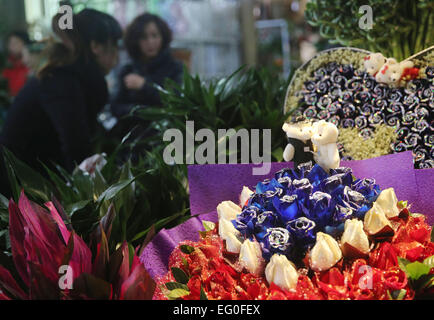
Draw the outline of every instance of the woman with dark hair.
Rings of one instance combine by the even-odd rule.
[[[6,68],[2,70],[1,75],[8,81],[9,95],[15,97],[25,84],[27,80],[30,70],[28,66],[28,57],[29,55],[27,46],[30,42],[29,38],[26,32],[22,31],[14,31],[9,34],[7,38],[7,52],[8,50],[7,64]]]
[[[172,38],[172,34],[166,22],[156,15],[146,13],[137,17],[127,29],[124,40],[124,43],[132,62],[123,67],[120,73],[118,91],[114,98],[111,108],[113,114],[119,118],[129,113],[133,107],[139,105],[156,106],[161,105],[160,97],[157,89],[155,89],[154,84],[163,86],[166,78],[168,78],[180,83],[182,79],[182,64],[176,61],[172,56],[170,50],[170,45]]]
[[[122,37],[121,27],[113,17],[95,10],[85,9],[73,17],[74,26],[72,30],[60,30],[58,22],[61,15],[53,17],[53,30],[62,41],[51,48],[46,66],[42,68],[37,77],[30,79],[18,95],[10,109],[0,138],[0,147],[6,147],[19,158],[37,170],[42,170],[40,162],[50,165],[53,161],[70,171],[81,161],[92,154],[92,136],[97,124],[97,115],[108,101],[108,91],[105,76],[118,63],[118,42]],[[5,177],[0,177],[0,185],[5,193],[6,185]]]

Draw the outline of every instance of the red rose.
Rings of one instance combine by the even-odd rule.
[[[366,264],[368,263],[363,259],[357,259],[353,264],[350,271],[346,273],[346,278],[348,279],[350,295],[351,299],[360,300],[387,299],[387,291],[383,283],[383,276],[381,270]]]
[[[183,299],[188,300],[199,300],[200,298],[200,290],[202,282],[200,277],[196,275],[196,276],[191,277],[188,282],[187,285],[189,287],[190,293],[189,295],[184,297]]]
[[[408,280],[407,282],[407,277],[404,271],[403,271],[398,267],[393,267],[383,272],[384,282],[387,289],[392,290],[399,290],[403,289],[407,286]]]
[[[420,261],[421,263],[424,259],[424,255],[423,254],[425,250],[426,249],[422,246],[419,246],[412,249],[407,250],[405,253],[405,258],[412,262],[416,261]]]
[[[290,299],[297,300],[322,300],[323,298],[317,287],[315,287],[310,278],[304,275],[299,275],[299,276],[296,289],[296,295]]]
[[[288,293],[287,291],[282,289],[273,283],[271,283],[269,289],[270,293],[268,297],[267,296],[267,300],[287,300],[288,298]]]
[[[400,226],[393,239],[392,243],[416,241],[420,243],[429,242],[430,240],[431,227],[425,222],[425,217],[418,217],[410,216],[408,222]]]
[[[263,278],[259,278],[251,274],[247,273],[242,273],[240,277],[240,282],[241,286],[246,292],[248,296],[248,299],[263,299],[268,295],[268,291],[267,287]]]
[[[235,287],[237,286],[237,282],[232,278],[231,273],[227,271],[225,267],[222,267],[217,270],[211,274],[211,275],[205,282],[206,285],[210,287],[211,294],[216,298],[225,299],[229,299],[231,300],[236,299],[236,294]]]
[[[430,242],[425,245],[427,246],[418,246],[414,248],[410,249],[405,252],[405,258],[411,261],[412,262],[417,261],[422,262],[427,258],[433,255],[434,255],[434,243]]]
[[[394,266],[398,266],[397,251],[389,242],[382,242],[378,248],[371,252],[369,259],[369,265],[376,268],[383,270],[389,269],[389,268]]]
[[[323,273],[316,273],[315,280],[318,286],[326,298],[330,300],[338,300],[347,299],[349,294],[348,289],[345,283],[345,279],[344,275],[337,268],[333,268]]]

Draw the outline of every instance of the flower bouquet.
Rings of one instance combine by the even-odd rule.
[[[434,159],[432,144],[433,130],[429,120],[433,118],[434,106],[434,47],[431,47],[399,62],[392,57],[386,57],[381,54],[355,48],[336,48],[322,51],[296,71],[288,88],[284,107],[285,111],[294,110],[294,116],[302,115],[308,119],[329,121],[339,127],[340,134],[339,141],[340,154],[343,159],[360,160],[408,150],[412,151],[415,168],[434,168]]]
[[[168,259],[169,271],[158,279],[154,299],[316,299],[408,299],[432,297],[434,292],[434,244],[431,238],[431,228],[423,215],[412,213],[410,204],[398,200],[393,188],[381,189],[374,179],[356,177],[350,168],[342,167],[325,172],[320,166],[305,163],[295,168],[284,168],[278,171],[270,178],[257,183],[254,192],[245,187],[241,193],[239,204],[229,201],[223,201],[217,206],[218,222],[203,222],[204,228],[198,241],[187,240],[179,242]]]

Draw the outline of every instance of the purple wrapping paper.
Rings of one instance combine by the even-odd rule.
[[[272,177],[276,171],[286,167],[293,167],[292,162],[283,162],[279,163],[272,163],[270,173],[262,176],[252,174],[252,168],[258,165],[250,164],[193,165],[188,167],[188,175],[190,194],[190,205],[192,215],[199,215],[174,228],[161,230],[144,250],[140,259],[153,278],[165,275],[168,270],[168,261],[170,254],[179,242],[185,240],[197,241],[199,238],[198,231],[203,230],[202,220],[217,221],[216,207],[221,201],[230,200],[239,203],[239,196],[243,186],[248,186],[251,190],[255,189],[256,184],[264,179]],[[411,207],[411,212],[418,212],[427,215],[430,224],[434,224],[434,210],[431,204],[433,195],[434,169],[420,169],[416,170],[413,168],[412,153],[409,151],[366,160],[354,161],[342,161],[340,166],[351,167],[354,175],[359,178],[374,178],[382,190],[393,186],[399,200],[407,200]]]

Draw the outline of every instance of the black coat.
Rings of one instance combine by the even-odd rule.
[[[43,79],[31,78],[15,99],[8,113],[0,138],[0,146],[4,146],[14,153],[17,157],[36,169],[41,169],[38,159],[47,164],[53,161],[70,171],[80,162],[92,153],[91,142],[93,134],[97,124],[97,115],[108,101],[108,90],[103,72],[95,62],[83,59],[79,59],[71,65],[55,68],[47,75]]]
[[[147,106],[157,106],[161,105],[161,101],[158,90],[154,88],[153,83],[163,87],[167,78],[181,84],[183,69],[182,64],[173,58],[169,48],[162,51],[159,55],[147,63],[135,61],[124,66],[119,73],[118,82],[118,87],[111,104],[111,110],[113,115],[119,118],[129,113],[133,107],[138,105]],[[131,90],[127,88],[124,83],[125,76],[132,73],[137,74],[147,79],[144,85],[140,90]]]

